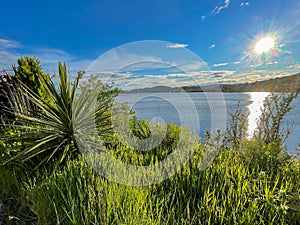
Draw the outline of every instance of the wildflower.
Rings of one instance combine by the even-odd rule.
[[[285,209],[283,210],[288,210],[290,208],[286,205],[281,205],[281,208]]]
[[[263,171],[262,170],[259,174],[260,177],[264,178],[265,176],[265,172]]]

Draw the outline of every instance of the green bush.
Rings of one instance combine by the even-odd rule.
[[[11,97],[13,93],[13,82],[11,76],[6,72],[2,75],[1,73],[0,78],[0,131],[4,130],[3,129],[4,124],[5,124],[9,123],[14,120],[14,116],[9,111],[11,108],[11,102],[10,104]]]
[[[284,142],[291,133],[293,126],[289,126],[285,129],[282,127],[284,118],[286,115],[293,107],[291,104],[294,99],[298,96],[297,92],[292,92],[288,93],[283,93],[279,94],[271,93],[265,100],[262,109],[262,113],[258,121],[256,130],[254,133],[254,137],[258,140],[264,144],[268,144],[274,142]]]
[[[12,76],[13,81],[16,83],[20,83],[20,82],[24,85],[34,93],[44,100],[48,99],[47,93],[45,91],[42,83],[50,81],[50,76],[42,71],[42,68],[40,64],[40,61],[35,57],[34,57],[25,56],[18,59],[17,63],[18,64],[13,66],[14,72],[14,76]]]
[[[107,136],[110,128],[109,117],[107,113],[111,99],[96,104],[96,109],[92,111],[94,102],[99,93],[92,93],[87,88],[78,93],[78,86],[79,80],[83,74],[79,73],[73,84],[72,83],[65,64],[59,63],[59,73],[56,77],[57,83],[52,80],[48,80],[44,79],[40,84],[43,91],[46,95],[47,99],[40,98],[29,86],[19,83],[18,91],[15,95],[13,113],[17,119],[17,123],[9,124],[6,126],[7,130],[11,130],[10,134],[3,137],[4,141],[8,143],[21,142],[21,144],[13,146],[12,152],[16,152],[7,162],[19,161],[23,163],[27,163],[35,167],[45,164],[50,166],[54,164],[58,166],[62,164],[68,159],[74,159],[79,155],[79,150],[75,139],[75,135],[89,131],[91,124],[90,120],[97,117],[102,122],[98,130],[98,135]],[[30,104],[34,106],[35,110],[33,112]]]

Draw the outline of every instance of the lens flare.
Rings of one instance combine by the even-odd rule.
[[[239,65],[238,70],[241,71],[251,71],[259,69],[266,69],[270,70],[271,69],[280,68],[288,63],[292,52],[288,50],[288,46],[285,44],[287,40],[283,41],[283,31],[279,36],[279,32],[273,32],[271,33],[265,33],[258,35],[255,37],[249,38],[250,44],[247,51],[245,51],[240,60],[240,61],[235,64]],[[287,39],[287,37],[284,38]]]
[[[256,43],[254,50],[257,54],[260,54],[270,51],[273,47],[274,49],[275,43],[274,41],[273,38],[269,37],[265,37],[261,39]]]

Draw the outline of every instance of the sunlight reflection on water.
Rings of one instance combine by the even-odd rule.
[[[181,121],[177,110],[168,101],[170,99],[178,105],[186,106],[186,95],[182,93],[156,93],[156,96],[161,98],[155,98],[148,93],[121,94],[117,99],[121,102],[127,102],[134,111],[139,119],[146,119],[150,121],[154,118],[159,119],[166,123],[173,122],[178,125],[184,125],[188,127],[192,130],[198,131],[199,126],[201,130],[197,133],[204,139],[205,130],[210,130],[216,128],[221,128],[225,124],[218,124],[212,126],[211,118],[219,115],[212,115],[206,95],[210,95],[214,96],[214,93],[209,93],[194,92],[188,93],[195,105],[199,116],[199,123],[196,127],[196,122],[191,119],[195,116],[193,111],[188,107],[183,107],[184,111],[181,113],[187,118],[191,118],[187,121],[183,120]],[[243,112],[248,111],[249,115],[248,120],[248,136],[250,139],[253,135],[253,131],[257,128],[257,121],[261,114],[261,109],[263,105],[263,101],[271,93],[267,92],[251,92],[247,93],[223,93],[224,99],[217,99],[209,98],[217,105],[225,101],[227,112],[235,112],[237,108],[237,103],[240,102]],[[284,120],[283,126],[286,126],[286,122],[294,122],[295,127],[292,133],[284,144],[288,147],[289,150],[294,151],[297,146],[300,139],[299,137],[300,131],[300,96],[291,104],[296,107],[288,114]],[[227,114],[227,122],[230,118]],[[225,113],[219,112],[219,113],[223,114]]]
[[[270,93],[268,92],[251,92],[247,93],[249,96],[251,104],[248,105],[249,116],[248,117],[248,136],[249,138],[253,137],[253,134],[257,126],[257,122],[261,114],[261,108],[263,107],[263,103],[265,99]]]

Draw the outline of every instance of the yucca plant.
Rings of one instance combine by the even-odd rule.
[[[31,165],[39,166],[51,162],[55,162],[56,167],[62,164],[68,159],[75,159],[80,153],[78,146],[78,140],[82,141],[91,140],[86,135],[94,135],[93,138],[103,136],[108,135],[110,130],[110,117],[109,110],[111,98],[99,97],[99,93],[103,92],[92,90],[86,85],[83,89],[79,91],[78,86],[84,72],[79,72],[73,83],[72,82],[66,68],[65,64],[59,63],[59,72],[58,77],[55,73],[56,82],[51,79],[46,80],[42,77],[39,83],[47,95],[47,99],[42,99],[27,86],[20,82],[18,85],[18,91],[13,100],[14,108],[14,114],[17,119],[16,123],[7,125],[7,128],[12,131],[9,136],[4,137],[4,141],[7,141],[15,143],[12,156],[6,163],[14,161],[18,161],[27,162]],[[101,126],[94,125],[96,120]],[[80,135],[86,137],[80,140]],[[101,98],[101,102],[96,100]],[[30,107],[33,103],[34,107]]]

